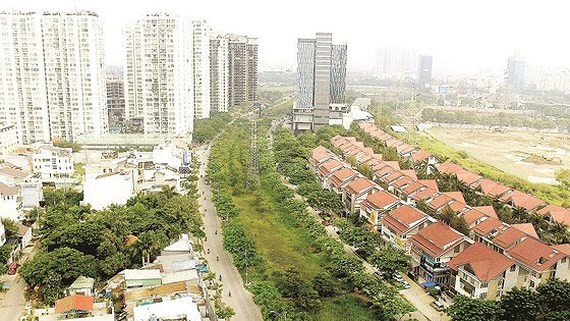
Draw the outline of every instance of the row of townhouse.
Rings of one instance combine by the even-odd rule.
[[[387,190],[374,182],[367,179],[344,163],[333,153],[321,146],[313,151],[309,161],[319,178],[323,187],[336,191],[351,211],[359,211],[361,216],[366,218],[385,239],[406,250],[413,258],[412,271],[421,281],[436,282],[449,288],[452,293],[458,293],[479,298],[497,299],[515,286],[533,288],[550,278],[570,280],[570,244],[550,246],[540,241],[531,224],[520,224],[508,225],[499,220],[492,206],[471,207],[466,205],[455,213],[464,217],[471,231],[470,235],[464,235],[414,207],[417,201],[427,199],[430,194],[433,200],[447,196],[450,200],[433,204],[433,208],[437,210],[454,203],[466,204],[459,195],[438,193],[436,181],[420,182],[418,180],[406,186],[423,186],[410,193],[398,188]],[[348,150],[338,143],[343,140],[335,136],[332,143],[342,151]],[[345,156],[358,153],[351,147]],[[399,198],[392,191],[402,192]],[[388,188],[395,187],[389,183]],[[356,141],[352,138],[348,138],[352,142]]]
[[[428,163],[427,171],[431,170],[431,166],[436,166],[439,172],[457,176],[462,183],[481,194],[489,196],[502,202],[513,209],[521,209],[529,213],[535,213],[546,218],[552,223],[557,222],[565,225],[570,228],[570,209],[548,203],[532,195],[517,190],[469,171],[451,162],[447,162],[438,165],[438,159],[428,152],[420,149],[415,148],[401,141],[378,128],[373,123],[363,122],[358,125],[363,131],[382,142],[386,147],[395,147],[402,159],[417,164],[423,162]],[[459,208],[461,204],[456,204],[451,207]]]
[[[555,205],[546,202],[534,196],[509,187],[471,172],[451,162],[446,162],[438,165],[438,172],[450,175],[455,175],[459,181],[468,187],[479,193],[500,201],[513,209],[519,209],[531,214],[535,213],[546,218],[552,223],[557,222],[570,227],[570,209]]]

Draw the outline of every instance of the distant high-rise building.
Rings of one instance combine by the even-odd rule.
[[[108,117],[106,103],[106,90],[104,66],[103,36],[100,18],[94,13],[85,11],[44,13],[0,12],[0,65],[0,123],[16,125],[18,143],[46,142],[56,138],[74,140],[78,135],[89,134],[101,135],[108,132]]]
[[[119,133],[122,128],[125,116],[125,104],[124,85],[123,72],[121,66],[108,66],[106,73],[107,105],[110,132]]]
[[[510,95],[514,95],[519,94],[522,92],[524,85],[525,69],[526,63],[524,59],[520,56],[518,51],[515,51],[513,56],[509,57],[508,61],[507,74],[507,89]]]
[[[258,46],[255,38],[239,35],[227,35],[228,39],[228,57],[229,65],[228,67],[229,105],[232,106],[238,105],[243,102],[250,101],[252,102],[257,100],[258,84],[257,85],[258,57]]]
[[[297,58],[298,63],[297,72],[297,101],[293,111],[293,127],[294,131],[315,130],[329,124],[331,108],[331,104],[341,104],[345,102],[347,48],[346,44],[338,45],[332,44],[332,33],[317,33],[315,39],[300,38],[297,45],[298,49]]]
[[[142,118],[144,134],[157,134],[185,136],[191,133],[193,129],[194,109],[194,94],[192,61],[193,35],[191,22],[181,17],[161,13],[159,14],[150,14],[139,20],[134,24],[125,29],[126,42],[125,103],[125,116],[127,120]]]
[[[210,98],[212,111],[219,112],[227,112],[229,103],[229,71],[228,50],[229,40],[224,34],[218,34],[210,38]]]
[[[194,76],[193,80],[194,86],[194,115],[195,119],[210,118],[210,66],[210,40],[211,29],[205,21],[193,21],[193,70]]]
[[[407,76],[414,75],[417,70],[418,50],[407,48],[379,48],[376,53],[376,72],[379,74],[394,76]]]
[[[432,78],[432,63],[433,57],[431,56],[421,55],[419,56],[418,69],[418,84],[419,88],[421,88],[425,87],[425,85],[430,83]]]

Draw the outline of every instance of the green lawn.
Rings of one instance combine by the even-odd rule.
[[[374,309],[371,309],[368,303],[363,300],[363,299],[353,295],[344,295],[323,301],[323,305],[319,312],[315,316],[314,320],[339,321],[343,321],[347,320],[356,321],[365,321],[376,320],[374,313]]]
[[[322,257],[316,254],[311,253],[308,246],[313,242],[302,227],[294,227],[283,223],[280,219],[278,211],[273,205],[270,197],[261,192],[254,195],[253,194],[243,195],[234,198],[233,201],[240,213],[239,218],[243,224],[248,234],[253,240],[258,250],[267,262],[271,271],[284,271],[291,268],[299,271],[302,278],[309,282],[315,274],[322,270]]]

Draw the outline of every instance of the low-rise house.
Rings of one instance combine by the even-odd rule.
[[[345,167],[341,162],[336,159],[332,159],[325,162],[318,167],[318,176],[320,181],[323,188],[327,188],[329,185],[329,180],[333,173]]]
[[[434,281],[441,284],[446,284],[449,280],[450,270],[447,264],[451,259],[461,253],[470,242],[468,238],[443,223],[438,221],[422,229],[420,229],[418,233],[411,237],[410,255],[412,256],[412,262],[414,274],[426,281]]]
[[[106,302],[94,303],[93,297],[81,295],[72,295],[56,301],[54,308],[42,309],[38,309],[34,310],[34,315],[38,316],[38,321],[54,321],[58,320],[75,321],[114,321],[114,309]]]
[[[28,246],[31,242],[33,237],[33,231],[32,227],[28,226],[25,225],[17,221],[15,222],[17,230],[16,232],[16,236],[18,239],[19,245],[19,249],[22,250]]]
[[[190,254],[195,256],[192,245],[189,239],[189,234],[182,234],[179,239],[163,249],[160,256],[177,255],[186,254]]]
[[[20,188],[17,186],[10,186],[0,182],[0,218],[8,218],[12,220],[17,221],[20,219],[21,215],[22,204],[20,194]]]
[[[328,186],[324,187],[332,190],[341,196],[342,188],[355,179],[359,177],[359,173],[351,169],[347,168],[343,168],[335,172],[330,178]]]
[[[95,279],[83,276],[79,276],[67,289],[67,295],[76,295],[89,296],[94,297],[94,289]]]
[[[560,206],[550,204],[537,211],[537,215],[542,216],[548,219],[552,223],[558,223],[566,225],[570,230],[570,209],[565,208]]]
[[[462,170],[455,173],[455,174],[459,181],[463,183],[464,185],[469,187],[479,182],[484,178],[481,176],[466,170]]]
[[[428,167],[428,174],[431,173],[431,166],[435,166],[437,163],[437,159],[435,156],[428,152],[424,150],[420,149],[412,153],[408,159],[414,164],[427,163]]]
[[[499,198],[504,194],[512,190],[512,189],[504,185],[485,178],[475,183],[470,187],[474,190],[484,195],[489,196],[493,198]]]
[[[43,145],[39,144],[36,148],[32,156],[33,172],[39,174],[42,181],[45,182],[49,182],[64,178],[70,178],[74,171],[72,156],[72,148],[59,148],[52,145]]]
[[[493,218],[498,220],[498,217],[494,210],[493,206],[482,206],[480,207],[472,207],[466,210],[462,215],[466,222],[470,230],[476,225],[480,223],[488,218]]]
[[[367,196],[365,200],[360,203],[360,216],[366,218],[369,224],[370,224],[376,229],[379,224],[380,219],[388,212],[397,207],[401,205],[401,200],[389,193],[385,191],[380,191]]]
[[[507,251],[506,255],[512,258],[529,272],[525,279],[525,286],[535,288],[541,283],[553,278],[564,280],[569,280],[569,252],[565,246],[549,246],[538,240],[528,237]]]
[[[535,229],[532,223],[522,223],[518,224],[511,224],[511,227],[516,229],[522,232],[527,235],[531,236],[537,239],[540,239],[538,234]]]
[[[506,193],[502,195],[499,199],[505,203],[509,206],[514,209],[522,209],[528,213],[532,213],[547,204],[544,201],[526,193],[515,190]]]
[[[20,188],[20,192],[22,201],[22,208],[25,210],[30,210],[35,207],[39,207],[44,200],[44,197],[42,183],[38,180],[32,180],[28,182],[23,182],[19,184]]]
[[[448,264],[452,271],[451,284],[450,284],[457,293],[473,298],[494,300],[499,298],[514,287],[523,285],[519,280],[520,267],[511,259],[479,243],[475,243],[453,258]]]
[[[428,190],[426,193],[433,192],[433,195],[439,191],[436,180],[418,180],[398,189],[395,190],[395,194],[399,197],[404,201],[410,204],[416,204],[415,200],[410,197],[413,195],[415,195],[423,191]]]
[[[153,147],[152,160],[156,167],[160,169],[169,169],[182,175],[188,174],[190,171],[189,169],[191,156],[187,145],[179,142],[171,141],[168,140]]]
[[[132,288],[153,286],[157,286],[162,284],[162,277],[159,269],[147,269],[149,270],[141,269],[134,270],[132,269],[128,269],[123,271],[124,275],[125,287],[127,289]]]
[[[426,200],[426,203],[432,214],[438,213],[444,210],[448,206],[456,213],[462,213],[466,208],[466,203],[461,192],[443,192]]]
[[[329,150],[322,146],[319,146],[314,149],[313,150],[310,157],[309,158],[309,163],[312,167],[312,168],[316,170],[320,165],[329,160],[335,158],[334,156]]]
[[[405,250],[408,244],[408,240],[414,235],[418,233],[418,231],[435,222],[436,220],[419,210],[409,206],[405,205],[391,211],[381,219],[381,234],[383,238]]]
[[[7,185],[13,186],[18,185],[23,182],[29,181],[32,177],[31,173],[22,170],[14,167],[7,164],[0,164],[0,183],[3,183]]]
[[[163,285],[179,282],[186,282],[198,284],[199,280],[199,276],[196,267],[200,262],[197,258],[189,254],[175,254],[173,255],[158,256],[154,263],[155,264],[159,264],[161,268],[162,282]]]
[[[369,195],[382,189],[374,182],[366,178],[359,177],[355,179],[342,188],[343,192],[342,197],[345,204],[351,213],[355,211],[360,209],[360,203]]]
[[[428,187],[423,187],[409,195],[408,196],[406,202],[411,205],[415,206],[420,202],[427,202],[432,199],[436,196],[439,195],[439,191],[435,189]]]

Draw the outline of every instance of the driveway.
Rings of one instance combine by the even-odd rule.
[[[207,259],[210,270],[218,276],[222,276],[223,293],[222,301],[233,308],[236,312],[235,316],[230,319],[233,321],[252,321],[263,320],[261,312],[257,305],[253,301],[251,293],[244,288],[244,283],[238,271],[234,265],[230,254],[223,249],[221,230],[221,221],[216,214],[214,205],[211,200],[212,194],[210,186],[205,184],[206,171],[209,153],[209,145],[197,148],[196,153],[200,164],[205,164],[200,166],[198,184],[200,211],[205,212],[204,219],[205,230],[207,239],[204,243],[205,250],[209,249],[210,253],[204,255]],[[231,291],[231,297],[228,296]],[[219,257],[219,261],[215,258]]]

